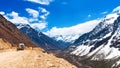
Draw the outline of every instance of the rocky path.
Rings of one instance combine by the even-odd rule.
[[[22,50],[24,51],[9,50],[4,52],[0,52],[0,68],[76,68],[76,67],[65,60],[61,58],[57,58],[52,54],[43,53],[43,52],[38,49],[35,49],[31,50]]]

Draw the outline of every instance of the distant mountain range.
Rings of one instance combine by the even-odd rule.
[[[43,33],[36,30],[31,27],[30,25],[26,24],[16,24],[17,27],[27,36],[34,42],[36,43],[41,47],[46,50],[60,50],[65,48],[66,47],[60,44],[56,41],[44,34]]]
[[[78,39],[81,35],[90,31],[98,24],[100,24],[98,23],[102,20],[100,19],[96,19],[94,20],[86,21],[86,22],[75,25],[70,27],[66,27],[60,28],[54,27],[51,29],[45,32],[44,33],[57,41],[61,43],[61,42],[66,45],[70,45],[74,43],[76,39]]]
[[[68,45],[72,44],[77,38],[80,38],[78,37],[82,34],[80,33],[78,34],[65,35],[63,36],[64,35],[60,35],[53,37],[52,38],[59,42],[62,42]]]

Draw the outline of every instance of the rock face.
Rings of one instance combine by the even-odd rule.
[[[46,50],[60,50],[65,48],[66,47],[59,44],[59,43],[46,35],[41,32],[38,32],[38,31],[34,29],[30,26],[27,24],[17,24],[17,27],[27,36],[33,41],[36,43],[42,48]]]
[[[0,38],[2,41],[3,43],[3,41],[12,45],[9,46],[16,46],[20,43],[22,42],[23,43],[27,46],[28,46],[32,47],[30,46],[35,47],[38,46],[30,40],[29,39],[29,38],[24,35],[16,26],[9,21],[5,19],[1,14],[0,17]],[[3,46],[5,45],[0,45]]]

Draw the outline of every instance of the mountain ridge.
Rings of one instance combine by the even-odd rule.
[[[97,48],[102,45],[109,44],[110,47],[110,43],[108,43],[108,40],[114,37],[111,37],[114,35],[117,29],[118,27],[119,29],[119,22],[120,16],[114,21],[115,22],[111,24],[110,22],[110,24],[106,24],[106,21],[101,22],[98,26],[95,27],[95,29],[92,29],[94,30],[88,33],[83,35],[77,40],[76,41],[74,44],[78,43],[79,42],[78,46],[79,45],[88,45],[86,46],[90,45],[88,46],[94,46],[90,49],[90,53],[91,52]]]
[[[69,47],[68,46],[68,51],[67,51],[71,59],[73,59],[72,61],[76,60],[76,64],[78,62],[84,62],[83,64],[85,63],[89,65],[94,68],[96,68],[95,64],[94,63],[99,63],[100,63],[97,68],[110,68],[114,67],[117,68],[120,64],[119,65],[120,59],[119,60],[120,55],[119,57],[120,51],[120,15],[117,13],[113,13],[111,17],[111,15],[111,14],[107,16],[110,16],[110,17],[105,17],[93,30],[89,32],[84,34],[77,39],[74,43],[74,44]],[[105,67],[103,66],[107,66],[108,67]],[[94,62],[93,65],[92,62]],[[108,66],[107,65],[108,63]]]
[[[30,40],[28,39],[30,38],[26,37],[19,29],[18,30],[16,26],[6,19],[1,15],[0,16],[0,38],[4,39],[3,40],[8,42],[11,43],[11,46],[16,46],[20,43],[22,42],[23,43],[27,46],[33,47],[37,47],[37,45]]]
[[[66,47],[60,44],[56,41],[44,34],[43,33],[36,30],[31,27],[30,25],[26,24],[16,24],[17,27],[27,36],[33,41],[37,44],[42,48],[48,51],[49,50],[60,50],[65,48]]]

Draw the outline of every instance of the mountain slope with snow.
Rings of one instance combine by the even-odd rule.
[[[69,51],[71,55],[75,55],[79,57],[81,57],[88,58],[88,57],[92,59],[90,60],[97,60],[101,61],[99,60],[117,59],[116,62],[113,63],[115,63],[120,60],[120,59],[118,59],[120,56],[120,14],[118,13],[112,13],[108,15],[104,18],[103,19],[93,30],[89,32],[84,34],[77,39],[71,47],[69,47],[69,50],[71,51]],[[106,68],[108,68],[107,66]]]
[[[44,33],[47,35],[58,41],[62,41],[66,43],[70,43],[70,44],[74,42],[78,37],[79,39],[79,35],[80,37],[81,35],[90,31],[99,23],[100,19],[98,19],[89,21],[79,24],[78,24],[74,26],[61,28],[54,27],[46,32]]]
[[[27,36],[33,41],[39,45],[41,47],[46,50],[60,50],[65,48],[65,46],[60,45],[60,44],[51,38],[41,32],[39,32],[31,27],[30,25],[26,24],[16,24],[19,29]]]
[[[119,38],[119,29],[120,31],[119,27],[120,29],[119,25],[120,21],[119,23],[120,19],[120,17],[117,17],[120,15],[114,14],[113,13],[111,17],[111,14],[107,16],[106,17],[102,22],[101,20],[101,23],[97,26],[90,32],[83,35],[78,38],[80,39],[77,39],[74,43],[75,45],[79,45],[73,53],[76,53],[76,50],[77,52],[78,50],[77,55],[79,51],[81,53],[82,51],[82,55],[80,56],[85,55],[94,51],[95,50],[100,48],[101,49],[100,47],[103,46],[105,49],[105,46],[109,46],[111,48],[112,47],[116,48],[114,47],[120,46],[115,44],[117,43],[113,43],[118,41],[119,40],[115,39],[117,35],[117,38]],[[81,47],[84,47],[85,46],[86,47],[85,50]]]

